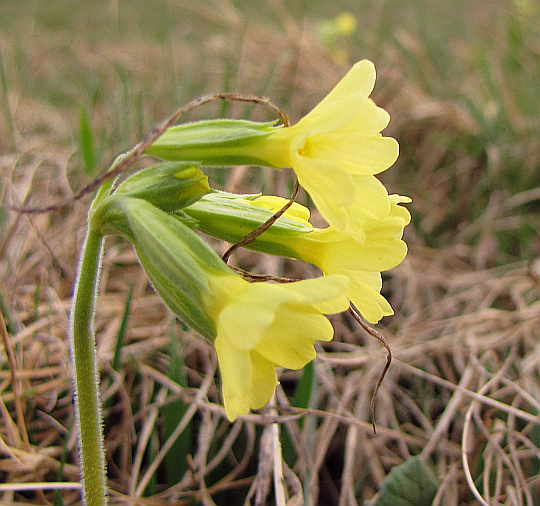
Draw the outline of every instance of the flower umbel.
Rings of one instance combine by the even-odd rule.
[[[375,84],[375,68],[367,59],[357,63],[324,100],[294,126],[290,126],[286,113],[261,96],[224,93],[199,97],[179,109],[128,152],[117,157],[106,174],[84,189],[80,197],[101,183],[88,214],[88,230],[78,274],[72,313],[72,355],[75,374],[76,402],[85,502],[97,506],[106,504],[105,460],[102,439],[93,310],[97,296],[104,235],[117,234],[132,242],[140,261],[157,293],[179,318],[215,345],[221,373],[225,412],[230,420],[266,404],[275,392],[280,367],[300,369],[316,356],[315,341],[330,341],[335,331],[325,315],[345,311],[352,304],[372,323],[393,312],[381,293],[381,272],[400,264],[407,251],[401,235],[411,216],[401,205],[410,199],[389,194],[375,175],[391,166],[398,156],[398,142],[380,133],[389,123],[389,115],[369,98]],[[279,197],[242,196],[212,190],[198,165],[260,164],[276,168],[291,167],[296,173],[295,198],[301,183],[329,225],[324,230],[312,227],[308,208]],[[225,259],[239,247],[245,247],[307,261],[319,267],[325,276],[298,281],[259,276],[228,267]],[[183,114],[216,98],[259,103],[277,111],[285,126],[241,120],[218,119],[169,127]],[[118,178],[145,153],[171,161],[142,169],[119,183]],[[235,244],[221,258],[195,233],[194,228]],[[284,283],[255,282],[265,278]]]

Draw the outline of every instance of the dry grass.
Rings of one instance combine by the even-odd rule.
[[[111,503],[136,505],[193,504],[272,504],[282,489],[291,504],[319,504],[354,505],[374,496],[391,468],[418,454],[435,472],[441,484],[433,505],[477,504],[536,505],[539,497],[540,411],[540,265],[500,251],[495,238],[500,230],[518,230],[523,217],[516,212],[517,199],[535,199],[529,193],[517,197],[505,189],[477,215],[467,207],[477,196],[470,182],[485,169],[482,156],[444,144],[430,144],[433,129],[455,138],[474,135],[479,126],[464,107],[430,96],[401,72],[404,63],[392,48],[387,48],[375,99],[393,113],[392,133],[400,138],[406,158],[383,177],[392,190],[412,194],[415,223],[405,234],[411,248],[408,258],[385,281],[385,290],[397,314],[378,327],[392,347],[394,360],[377,396],[377,434],[370,424],[370,399],[385,361],[385,349],[346,315],[335,317],[336,339],[322,348],[316,363],[318,385],[313,405],[303,410],[290,405],[298,373],[284,370],[274,405],[229,424],[220,403],[214,351],[199,336],[184,330],[152,291],[129,244],[113,238],[108,240],[96,318]],[[84,231],[87,199],[54,213],[27,215],[2,210],[0,285],[5,334],[0,352],[0,504],[79,504],[80,491],[72,405],[72,375],[68,342],[70,297]],[[227,36],[217,33],[200,48],[173,43],[170,54],[182,56],[176,75],[200,63],[198,92],[220,91],[226,64],[234,53],[231,90],[264,94],[275,100],[287,96],[287,112],[296,120],[345,72],[313,33],[277,7],[284,31],[277,38],[275,28],[246,22],[236,9],[223,8],[211,18],[238,33],[234,50]],[[59,112],[49,104],[28,96],[17,85],[9,90],[16,145],[0,156],[2,202],[18,205],[48,203],[65,199],[86,183],[71,136],[77,120],[73,107]],[[96,131],[109,128],[112,141],[101,146],[104,160],[138,140],[134,126],[124,136],[114,109],[115,63],[136,74],[129,91],[132,98],[152,88],[151,98],[143,103],[143,130],[171,112],[170,75],[154,75],[155,66],[170,67],[170,55],[158,44],[101,44],[89,47],[75,44],[71,49],[84,67],[105,77],[111,93],[94,111]],[[189,425],[196,430],[187,472],[178,484],[163,485],[163,460],[171,443],[163,435],[163,407],[181,398],[188,406],[172,438]],[[239,166],[225,181],[226,189],[264,191],[289,194],[288,173],[254,172]],[[247,252],[237,261],[258,272],[304,276],[313,272],[297,263]],[[170,333],[179,334],[190,386],[184,389],[168,378]],[[111,366],[129,287],[134,289],[128,329],[118,371]],[[273,491],[274,464],[282,462],[277,433],[296,459],[292,469],[284,464],[282,485]],[[227,113],[232,116],[267,117],[235,103]],[[27,57],[32,64],[46,57],[28,46]],[[446,216],[458,215],[443,231]],[[125,113],[128,126],[136,111]],[[35,73],[48,71],[45,65],[35,67]],[[413,173],[409,161],[420,160]],[[160,486],[152,486],[156,469]],[[200,112],[202,116],[212,115],[211,107]],[[447,199],[452,191],[462,200]],[[0,125],[7,139],[7,122]],[[437,233],[436,242],[424,237]],[[405,190],[399,182],[408,177]]]

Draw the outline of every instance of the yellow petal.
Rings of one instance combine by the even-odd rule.
[[[390,121],[390,115],[385,109],[378,107],[372,99],[365,99],[358,107],[355,111],[355,115],[352,121],[345,126],[340,130],[345,132],[358,134],[366,137],[375,135],[379,133],[387,127]]]
[[[355,277],[348,290],[347,293],[351,301],[362,315],[368,322],[373,324],[378,322],[382,317],[392,315],[393,311],[387,300],[379,293],[380,289],[380,273],[375,273],[355,271]]]
[[[352,204],[356,196],[356,190],[353,177],[341,168],[329,163],[314,159],[306,159],[297,156],[298,162],[295,167],[299,182],[310,195],[318,209],[327,222],[339,230],[344,230],[347,226],[348,220],[346,207]],[[364,232],[359,231],[360,236]]]
[[[316,158],[331,163],[335,163],[346,169],[353,174],[366,175],[379,173],[389,168],[397,160],[399,153],[399,146],[396,140],[390,137],[384,137],[379,134],[367,137],[355,132],[353,133],[338,131],[313,136],[307,139],[304,152],[306,156]]]
[[[346,276],[337,275],[331,276],[323,276],[307,279],[281,286],[296,294],[294,301],[295,303],[316,304],[337,300],[335,303],[344,305],[342,295],[348,286],[349,281]],[[334,312],[340,312],[347,308],[345,306]],[[331,314],[331,312],[321,311],[327,314]]]
[[[341,128],[352,121],[357,112],[358,108],[370,94],[374,87],[376,76],[375,68],[372,62],[364,60],[354,65],[351,69],[325,98],[306,116],[293,126],[295,134],[302,131],[312,134],[322,131],[328,131]]]
[[[221,373],[223,401],[227,416],[233,422],[237,416],[247,413],[250,408],[252,373],[252,366],[249,351],[241,350],[232,345],[228,341],[218,334],[214,344],[216,349]]]
[[[252,350],[250,354],[252,365],[252,381],[250,391],[250,403],[251,409],[258,409],[265,405],[272,397],[278,384],[275,364],[256,351]]]
[[[302,306],[291,304],[280,308],[277,318],[267,331],[264,337],[256,348],[259,353],[277,365],[291,369],[300,369],[316,357],[314,346],[316,340],[330,341],[333,336],[333,328],[328,319],[309,306]]]
[[[399,264],[405,258],[407,251],[407,247],[404,241],[398,239],[392,238],[385,240],[373,240],[369,234],[365,243],[361,244],[353,240],[344,241],[327,245],[327,250],[324,258],[320,266],[324,272],[328,274],[341,272],[341,268],[349,270],[376,271],[385,271],[391,269]]]
[[[264,331],[273,321],[275,317],[275,313],[274,308],[262,303],[262,301],[248,296],[242,296],[230,301],[220,313],[218,319],[218,332],[221,332],[225,339],[230,342],[236,347],[243,350],[248,350],[253,349],[258,342],[263,338]]]

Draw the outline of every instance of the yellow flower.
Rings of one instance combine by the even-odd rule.
[[[293,250],[298,258],[317,266],[326,274],[344,274],[351,280],[346,295],[366,319],[371,323],[376,323],[384,316],[394,314],[391,306],[380,293],[382,284],[380,272],[391,269],[401,263],[407,252],[407,245],[402,239],[404,227],[410,222],[410,215],[407,209],[398,204],[411,201],[408,197],[389,195],[390,209],[385,217],[364,223],[365,240],[360,242],[330,226],[324,229],[313,228],[310,232],[289,236],[280,237],[275,239]],[[260,197],[248,202],[253,205],[275,211],[281,208],[287,200],[276,197]],[[310,210],[296,203],[297,208],[292,214],[288,210],[284,216],[300,223],[308,223]],[[304,209],[303,214],[298,208]]]
[[[329,341],[333,336],[333,327],[324,315],[344,311],[348,306],[348,300],[343,294],[349,282],[345,276],[328,276],[286,284],[249,283],[237,275],[209,276],[210,291],[202,296],[206,312],[215,320],[217,331],[215,343],[222,379],[222,388],[224,404],[228,418],[232,421],[239,415],[245,414],[251,409],[259,409],[270,400],[278,383],[276,368],[300,369],[316,356],[314,345],[316,340]]]
[[[285,284],[250,283],[229,268],[215,252],[196,234],[176,217],[139,198],[113,194],[108,206],[113,226],[119,226],[116,232],[122,234],[134,244],[139,260],[157,292],[171,309],[186,323],[215,344],[222,376],[223,398],[227,415],[231,421],[251,408],[258,409],[270,400],[277,384],[276,366],[299,370],[316,356],[314,345],[317,340],[328,341],[333,337],[333,327],[324,315],[340,312],[348,308],[349,302],[345,294],[349,281],[345,275],[327,276]]]
[[[380,132],[388,125],[390,117],[386,111],[376,106],[369,96],[375,84],[375,67],[370,61],[364,60],[356,64],[328,95],[307,115],[292,127],[276,129],[271,135],[244,147],[272,165],[293,168],[301,184],[311,196],[315,204],[328,223],[341,232],[346,233],[359,241],[365,240],[363,221],[385,217],[389,211],[389,203],[386,189],[373,175],[388,169],[397,160],[399,148],[395,139],[382,136]]]
[[[276,127],[268,123],[258,123],[239,120],[214,120],[175,126],[169,129],[147,149],[146,153],[172,160],[197,160],[203,164],[219,165],[256,164],[278,167],[291,167],[296,173],[300,183],[304,187],[327,222],[336,229],[353,237],[360,242],[365,240],[364,221],[382,218],[388,215],[390,205],[386,189],[374,176],[390,167],[398,157],[399,147],[395,139],[382,136],[380,132],[388,125],[390,117],[386,111],[378,107],[369,97],[374,87],[376,75],[373,63],[364,60],[357,63],[316,107],[296,124],[290,127]]]

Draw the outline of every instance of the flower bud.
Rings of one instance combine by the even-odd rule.
[[[171,212],[179,210],[195,202],[203,195],[210,192],[207,176],[200,170],[195,162],[165,162],[148,167],[137,172],[129,177],[119,185],[114,194],[142,199],[165,211]]]

